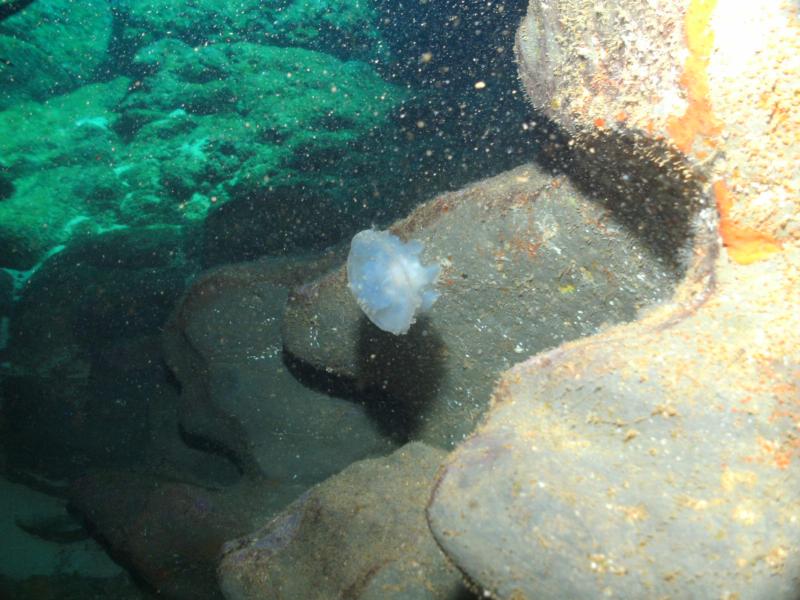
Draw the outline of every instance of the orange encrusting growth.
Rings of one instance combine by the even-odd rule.
[[[737,223],[731,219],[730,214],[732,203],[731,193],[726,183],[720,180],[713,183],[713,190],[719,214],[719,228],[723,243],[727,249],[731,259],[741,264],[749,264],[765,258],[781,249],[780,243],[770,236],[754,229]]]
[[[722,130],[720,122],[714,115],[711,101],[709,81],[707,72],[714,46],[714,34],[710,24],[717,0],[690,0],[685,17],[685,38],[688,54],[680,81],[687,98],[687,107],[682,115],[670,117],[666,125],[667,134],[678,149],[686,155],[692,154],[701,161],[709,156],[709,151],[717,146],[718,137]],[[721,180],[714,184],[713,189],[720,217],[719,226],[721,237],[731,259],[740,264],[749,264],[765,258],[781,249],[780,243],[769,235],[737,222],[731,217],[732,195],[726,183]],[[697,148],[696,142],[702,142],[704,147]]]
[[[712,13],[716,5],[716,0],[691,0],[685,18],[685,35],[688,54],[680,81],[686,93],[688,105],[683,115],[672,117],[667,121],[666,130],[673,143],[685,154],[689,155],[697,138],[703,138],[707,144],[714,146],[716,142],[712,138],[720,133],[721,126],[713,114],[710,98],[707,70],[714,43],[714,37],[710,25]]]

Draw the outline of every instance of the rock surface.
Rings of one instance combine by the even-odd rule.
[[[227,43],[232,39],[281,46],[301,47],[329,53],[345,60],[359,60],[368,61],[386,57],[382,47],[381,37],[375,27],[377,17],[370,3],[332,0],[264,2],[260,0],[241,0],[234,4],[221,4],[215,0],[197,0],[190,4],[172,2],[168,0],[121,0],[114,3],[112,9],[115,19],[115,32],[112,49],[115,59],[123,64],[140,48],[156,40],[169,37],[176,38],[192,46]]]
[[[605,173],[605,185],[618,185],[652,163],[651,179],[683,172],[718,210],[721,247],[695,247],[696,262],[672,301],[639,320],[535,356],[505,373],[496,387],[492,411],[479,430],[450,456],[440,476],[428,509],[430,526],[444,551],[487,596],[498,598],[697,597],[796,599],[800,585],[800,472],[797,434],[800,361],[800,322],[796,300],[800,278],[797,173],[799,117],[785,108],[798,90],[796,8],[780,1],[766,2],[749,19],[735,2],[680,2],[655,6],[634,2],[532,2],[517,38],[521,72],[532,100],[573,136],[578,174]],[[645,196],[652,229],[675,229],[662,206]],[[669,210],[699,201],[679,187]]]
[[[9,15],[4,14],[10,7],[10,2],[0,6],[0,54],[2,61],[0,72],[0,110],[30,99],[41,101],[74,89],[94,79],[107,51],[112,31],[111,6],[102,0],[90,0],[76,4],[68,0],[45,0],[29,3],[24,9]]]
[[[199,443],[211,446],[232,460],[248,477],[264,477],[280,483],[313,484],[337,472],[352,462],[367,456],[390,452],[394,445],[360,405],[305,388],[293,378],[283,361],[280,339],[281,316],[290,285],[328,265],[331,258],[318,262],[273,260],[227,267],[204,274],[192,285],[170,318],[165,337],[166,360],[181,384],[180,422],[185,434]]]
[[[3,164],[2,175],[6,184],[6,193],[0,204],[0,265],[22,271],[31,269],[49,252],[74,237],[94,233],[117,223],[116,206],[126,194],[114,170],[115,153],[121,140],[110,128],[116,118],[111,109],[124,95],[129,82],[122,77],[107,83],[86,85],[73,92],[53,98],[44,103],[22,102],[0,113],[0,152]]]
[[[381,413],[393,415],[400,436],[449,447],[469,433],[487,406],[490,390],[499,373],[527,355],[594,332],[607,324],[634,319],[638,310],[668,296],[681,268],[659,252],[646,236],[632,235],[611,209],[591,200],[565,178],[552,176],[536,166],[528,165],[432,200],[390,229],[404,239],[417,239],[424,243],[423,265],[436,261],[443,266],[438,288],[442,294],[432,309],[402,337],[380,331],[365,318],[347,288],[344,267],[293,293],[287,306],[283,336],[286,351],[313,367],[352,381],[356,389],[378,391],[384,403]],[[613,195],[603,197],[613,206]]]
[[[734,594],[742,598],[795,598],[798,588],[800,523],[795,516],[800,505],[796,484],[797,348],[782,333],[800,330],[791,282],[774,276],[788,255],[754,266],[746,275],[727,273],[719,282],[727,297],[713,296],[694,315],[671,325],[676,309],[540,355],[507,372],[495,392],[495,406],[487,423],[449,459],[429,509],[430,524],[443,548],[462,570],[498,598],[588,598],[604,592],[619,597],[715,597]],[[791,258],[795,278],[800,272],[800,254]]]
[[[161,222],[203,221],[207,213],[231,200],[244,205],[235,210],[215,216],[209,242],[218,246],[241,244],[240,238],[259,239],[259,233],[265,237],[259,253],[281,253],[300,248],[325,247],[341,237],[340,229],[364,208],[352,197],[371,198],[360,175],[376,168],[381,156],[371,139],[376,132],[387,127],[389,114],[401,103],[405,93],[378,77],[366,63],[344,62],[322,52],[241,42],[195,47],[169,37],[142,48],[132,62],[144,83],[130,92],[118,107],[120,117],[114,128],[130,141],[119,177],[131,191],[121,206],[140,207],[140,219]],[[245,213],[248,221],[236,220],[236,235],[225,235],[225,219]],[[241,228],[254,220],[259,228],[244,235]]]
[[[310,490],[260,530],[226,544],[219,570],[221,586],[227,600],[286,599],[327,600],[333,598],[351,598],[355,600],[453,600],[470,598],[460,580],[460,576],[446,561],[434,542],[425,522],[424,509],[433,476],[445,453],[420,443],[405,446],[388,457],[357,462],[330,479]]]
[[[71,509],[85,520],[94,534],[103,539],[117,560],[133,571],[156,594],[179,600],[210,600],[222,597],[215,579],[215,570],[218,555],[226,539],[243,533],[252,527],[256,515],[268,514],[267,508],[275,497],[268,481],[221,491],[215,491],[142,473],[108,471],[92,473],[73,482],[70,492]]]

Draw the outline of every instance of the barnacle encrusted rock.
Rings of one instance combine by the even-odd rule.
[[[669,218],[682,215],[718,229],[719,247],[695,247],[696,262],[672,302],[638,320],[535,356],[504,373],[495,389],[493,407],[479,431],[453,452],[442,469],[428,509],[430,526],[444,551],[487,596],[499,598],[698,597],[796,599],[800,585],[800,387],[800,317],[796,301],[800,281],[799,208],[800,115],[791,109],[800,89],[800,41],[796,3],[768,0],[751,9],[731,0],[685,0],[678,2],[532,0],[518,35],[520,73],[532,102],[568,133],[577,156],[577,178],[624,189],[652,232],[682,226]],[[647,195],[648,183],[666,177],[683,182],[667,206]]]

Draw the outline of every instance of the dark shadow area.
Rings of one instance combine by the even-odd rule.
[[[203,263],[205,267],[244,260],[253,260],[265,255],[282,255],[299,251],[319,251],[339,241],[347,233],[364,224],[356,221],[349,205],[342,205],[341,210],[333,210],[335,191],[330,195],[300,186],[266,187],[257,194],[239,197],[211,211],[203,224]],[[323,210],[328,218],[321,218]]]
[[[641,137],[623,137],[609,132],[596,135],[587,148],[576,151],[573,169],[568,173],[577,186],[612,212],[616,220],[622,224],[656,255],[663,258],[680,278],[685,274],[697,231],[696,222],[700,210],[704,205],[702,183],[683,158],[664,143]]]
[[[555,173],[560,173],[567,177],[588,197],[609,210],[613,219],[624,227],[681,279],[687,272],[695,243],[709,244],[715,241],[694,239],[699,232],[698,219],[700,210],[709,205],[703,190],[703,182],[682,156],[663,142],[640,135],[625,135],[611,131],[597,131],[590,137],[581,138],[580,143],[571,143],[569,136],[551,123],[545,126],[548,140],[535,158],[538,163]]]
[[[469,589],[465,584],[461,584],[456,592],[451,596],[450,600],[477,600],[482,597],[482,595]]]
[[[292,376],[306,387],[316,392],[336,397],[360,402],[365,401],[363,393],[354,379],[343,377],[327,371],[316,368],[293,354],[284,347],[282,355],[283,362]]]
[[[66,544],[86,540],[89,536],[85,528],[75,519],[65,512],[56,515],[15,517],[14,522],[16,527],[37,538],[57,544]]]
[[[315,368],[284,349],[284,363],[292,375],[305,386],[318,392],[356,402],[363,405],[369,415],[378,425],[383,434],[401,444],[412,440],[425,418],[426,410],[439,393],[439,385],[445,374],[443,356],[444,344],[439,335],[431,326],[428,317],[420,317],[405,336],[397,336],[379,329],[362,315],[358,331],[358,373],[355,379],[343,377]]]
[[[380,394],[378,402],[369,402],[366,406],[368,413],[384,430],[405,441],[413,439],[425,418],[426,410],[435,400],[439,392],[440,383],[445,374],[443,357],[444,343],[426,316],[420,317],[406,335],[398,336],[380,330],[363,315],[360,320],[358,334],[358,381],[365,390],[373,390]]]
[[[0,4],[0,21],[1,21],[22,10],[35,0],[11,0],[11,1]]]
[[[181,439],[188,447],[221,457],[230,463],[235,469],[239,476],[243,476],[246,473],[247,461],[240,456],[232,449],[217,440],[198,434],[190,432],[179,424],[178,430]]]
[[[136,596],[140,597],[139,593],[147,597],[156,597],[160,595],[158,590],[131,564],[131,557],[108,539],[99,530],[85,514],[71,502],[67,506],[68,513],[82,525],[87,535],[100,545],[109,557],[118,565],[124,569],[124,573],[129,579],[129,584],[133,586],[137,592]]]
[[[7,600],[153,600],[163,597],[154,591],[147,591],[136,586],[127,572],[111,577],[89,577],[76,574],[66,574],[54,576],[35,576],[22,580],[0,576],[0,598]]]
[[[0,201],[6,200],[12,197],[15,192],[15,186],[12,178],[7,168],[1,165],[0,166]]]

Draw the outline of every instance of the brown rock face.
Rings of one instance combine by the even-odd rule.
[[[616,170],[621,153],[606,151],[625,143],[624,157],[631,165],[652,160],[691,173],[711,185],[721,219],[720,234],[732,260],[743,265],[778,251],[783,243],[797,240],[800,233],[795,216],[800,206],[800,172],[796,167],[800,152],[797,139],[800,117],[792,108],[800,91],[800,66],[795,58],[800,44],[796,3],[774,0],[745,7],[734,0],[684,0],[680,2],[605,2],[556,0],[530,3],[528,14],[519,28],[516,47],[521,77],[532,103],[570,133],[579,148],[591,152],[593,161]]]
[[[516,41],[520,72],[532,101],[568,133],[576,152],[576,179],[597,173],[597,186],[622,185],[632,178],[683,180],[669,206],[628,189],[630,203],[638,201],[652,231],[674,229],[669,218],[697,201],[691,186],[701,189],[700,218],[718,228],[721,250],[695,248],[710,266],[704,278],[692,270],[672,301],[638,320],[538,355],[505,372],[496,387],[494,406],[479,431],[453,452],[441,473],[428,510],[429,523],[442,548],[467,576],[495,598],[796,598],[800,592],[800,449],[797,432],[800,415],[800,312],[797,308],[800,249],[798,245],[800,118],[789,107],[800,90],[797,3],[770,0],[750,9],[732,1],[641,2],[532,1]]]

